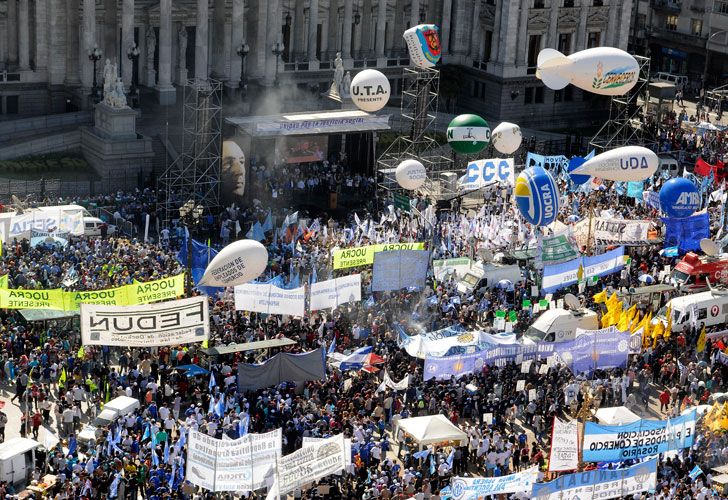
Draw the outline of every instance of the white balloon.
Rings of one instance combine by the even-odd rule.
[[[254,240],[245,239],[233,242],[222,249],[212,260],[207,267],[199,284],[205,286],[222,287],[240,285],[256,279],[266,268],[268,261],[268,252],[262,244]]]
[[[520,147],[522,139],[522,133],[520,127],[516,124],[506,122],[502,122],[491,132],[491,141],[496,150],[504,154],[512,154]]]
[[[364,111],[373,112],[380,110],[386,105],[390,97],[391,90],[389,81],[385,75],[379,71],[371,69],[366,69],[356,74],[351,82],[350,89],[350,93],[352,100],[357,107]]]
[[[395,172],[395,177],[399,185],[403,188],[409,190],[413,190],[417,189],[423,185],[426,179],[426,169],[419,161],[412,159],[408,159],[399,164]]]
[[[659,164],[659,159],[656,153],[647,148],[640,146],[624,146],[600,154],[585,162],[572,170],[569,174],[588,175],[606,180],[619,181],[640,181],[651,177],[656,171]]]

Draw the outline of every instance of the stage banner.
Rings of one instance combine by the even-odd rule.
[[[549,472],[559,472],[577,470],[579,459],[578,438],[578,421],[563,422],[554,416],[551,444],[551,449],[548,467]]]
[[[372,291],[390,291],[405,288],[420,288],[424,287],[430,260],[430,252],[426,250],[399,250],[395,251],[379,252],[375,254],[373,268]]]
[[[463,276],[471,269],[473,262],[470,258],[464,257],[462,258],[455,258],[449,259],[433,260],[433,271],[434,275],[437,280],[442,280],[450,274],[454,274],[459,277]]]
[[[248,434],[236,440],[219,440],[194,430],[189,431],[186,473],[185,479],[196,485],[213,492],[230,491],[252,491],[267,486],[267,480],[274,477],[276,464],[281,460],[282,432],[280,428],[264,434]]]
[[[339,278],[324,281],[311,284],[310,289],[310,310],[313,311],[331,308],[335,308],[344,303],[361,301],[361,274],[356,274]]]
[[[700,249],[700,240],[704,238],[710,238],[710,223],[708,213],[704,211],[700,213],[686,218],[675,218],[665,217],[661,219],[665,225],[665,234],[664,247],[677,246],[681,253]]]
[[[552,293],[560,289],[578,283],[578,275],[580,264],[583,268],[584,274],[582,279],[586,279],[596,277],[600,277],[620,271],[624,265],[624,247],[620,247],[612,250],[601,255],[579,258],[560,264],[545,266],[543,271],[542,290],[544,294]]]
[[[449,487],[444,488],[441,494],[441,499],[466,500],[476,500],[489,495],[493,495],[522,492],[530,492],[538,477],[538,467],[534,466],[524,471],[509,475],[489,478],[475,477],[453,477]]]
[[[513,158],[495,158],[491,159],[478,160],[468,163],[465,175],[458,180],[459,187],[464,190],[472,190],[481,188],[487,186],[496,182],[508,185],[512,187],[515,185],[515,171]]]
[[[36,309],[59,310],[64,310],[64,293],[62,289],[30,290],[0,288],[0,308],[5,309]]]
[[[346,467],[346,447],[343,433],[320,441],[315,441],[292,453],[284,456],[279,460],[277,468],[277,481],[280,495],[284,495],[304,485],[340,471]]]
[[[590,422],[586,422],[583,443],[583,462],[616,462],[647,457],[692,446],[694,438],[696,421],[696,410],[685,415],[663,421],[642,419],[631,424],[611,426],[601,425]]]
[[[138,305],[175,299],[184,295],[185,291],[185,274],[182,273],[175,276],[157,280],[145,282],[135,282],[127,286],[128,305]]]
[[[334,269],[338,269],[369,265],[373,265],[375,253],[383,251],[400,250],[424,250],[425,246],[424,242],[417,242],[413,243],[399,243],[379,244],[360,247],[349,248],[333,251],[333,265]]]
[[[657,459],[654,458],[625,469],[597,469],[584,472],[565,475],[551,482],[534,484],[531,500],[552,500],[598,498],[605,500],[626,497],[630,498],[634,495],[643,491],[654,492],[657,482]]]
[[[83,214],[82,210],[68,210],[58,209],[50,210],[41,208],[32,210],[19,215],[13,215],[10,220],[9,229],[6,236],[8,241],[13,238],[28,237],[32,230],[47,233],[69,233],[75,235],[83,235],[84,231]]]
[[[174,345],[203,341],[209,339],[209,320],[207,296],[200,296],[157,304],[150,304],[134,306],[109,306],[93,304],[81,304],[81,337],[84,345],[95,345],[143,347]]]

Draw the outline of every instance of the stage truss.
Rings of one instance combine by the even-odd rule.
[[[169,225],[170,221],[179,217],[179,207],[190,199],[203,206],[206,213],[217,213],[221,205],[220,200],[222,110],[222,82],[210,79],[206,80],[189,79],[184,88],[182,152],[177,158],[165,171],[160,180],[165,193],[165,225]]]
[[[439,153],[440,146],[434,138],[436,115],[437,117],[440,71],[432,68],[413,67],[404,69],[401,105],[401,116],[405,123],[406,132],[397,137],[377,161],[377,175],[378,187],[384,192],[384,196],[390,198],[396,193],[403,194],[404,190],[397,184],[395,177],[395,168],[405,159],[416,159],[423,164],[427,172],[427,181],[419,191],[436,200],[449,199],[457,194],[456,176],[452,159],[446,157]]]
[[[645,117],[647,110],[647,102],[649,104],[650,58],[633,55],[639,66],[639,77],[636,85],[625,95],[612,97],[610,104],[610,112],[609,119],[590,141],[590,147],[596,150],[596,154],[615,148],[630,145],[643,145],[649,147],[654,140],[646,129],[644,121],[641,117]]]

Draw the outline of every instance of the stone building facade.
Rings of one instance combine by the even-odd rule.
[[[606,103],[570,86],[558,93],[545,88],[534,76],[538,50],[550,46],[568,54],[593,46],[608,45],[626,49],[633,15],[633,0],[0,0],[0,114],[30,115],[89,108],[94,66],[87,55],[96,47],[103,53],[96,70],[99,81],[105,58],[117,62],[123,81],[153,88],[162,103],[174,103],[179,85],[188,77],[221,79],[231,93],[240,86],[243,60],[236,50],[246,43],[250,51],[244,59],[245,79],[249,85],[264,88],[272,86],[278,74],[280,84],[323,89],[330,83],[335,55],[341,51],[347,71],[377,67],[390,77],[395,97],[401,90],[401,68],[409,62],[402,34],[411,25],[427,22],[440,26],[443,56],[443,95],[450,91],[446,105],[450,111],[471,110],[493,120],[508,120],[535,127],[557,128],[584,124],[584,113]],[[283,52],[277,55],[271,49],[278,42],[283,42]],[[139,56],[127,57],[135,46]]]

